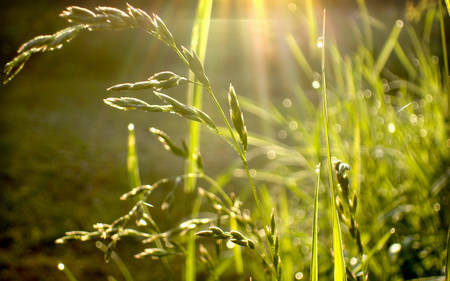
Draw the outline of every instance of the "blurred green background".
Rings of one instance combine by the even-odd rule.
[[[126,168],[127,125],[131,122],[135,124],[142,182],[149,183],[163,177],[182,173],[184,164],[166,153],[148,131],[152,125],[169,133],[175,141],[186,137],[186,122],[175,116],[137,112],[121,112],[105,105],[101,100],[112,95],[105,89],[117,83],[140,81],[159,71],[168,70],[187,76],[186,70],[174,53],[158,41],[139,30],[116,32],[107,31],[81,34],[61,50],[33,56],[24,69],[12,82],[0,88],[0,189],[0,280],[66,280],[56,266],[61,260],[81,280],[106,280],[108,275],[120,276],[115,266],[104,262],[102,252],[91,243],[72,242],[67,245],[55,245],[54,240],[64,235],[65,231],[90,228],[96,222],[110,222],[127,212],[132,204],[118,200],[119,196],[129,190]],[[302,1],[266,1],[265,18],[252,10],[253,1],[238,1],[214,0],[206,63],[206,70],[214,88],[224,104],[229,82],[236,87],[238,94],[255,100],[256,104],[265,108],[274,105],[280,108],[284,99],[293,95],[293,83],[304,83],[310,88],[308,80],[296,76],[298,68],[283,37],[286,32],[292,32],[299,44],[308,44],[306,35],[301,32],[305,27],[296,25],[295,6],[288,6]],[[24,42],[37,35],[50,34],[68,25],[58,15],[66,6],[75,5],[92,8],[99,5],[112,6],[125,9],[125,1],[3,1],[0,5],[0,61],[2,65],[14,57],[16,49]],[[196,1],[128,1],[131,5],[159,15],[171,30],[179,44],[188,45],[196,7]],[[351,32],[345,32],[348,22],[358,17],[356,4],[353,0],[335,1],[330,0],[316,6],[318,12],[327,6],[329,19],[339,36],[339,44],[347,46],[350,54],[355,37]],[[225,169],[232,158],[232,149],[220,142],[212,142],[204,137],[202,147],[208,174],[216,175]],[[148,274],[160,264],[150,260],[133,260],[133,254],[138,252],[138,245],[131,241],[125,246],[119,246],[121,255],[137,280],[163,280]],[[406,1],[367,1],[370,13],[391,27],[397,18],[403,18]],[[249,129],[274,137],[277,133],[264,121],[248,117]],[[188,200],[179,202],[168,220],[161,220],[162,226],[179,221],[189,209]],[[168,91],[181,100],[185,94],[185,87]],[[164,199],[165,191],[154,195],[155,204]],[[154,217],[168,216],[155,208]],[[382,42],[375,41],[375,48],[380,48]]]

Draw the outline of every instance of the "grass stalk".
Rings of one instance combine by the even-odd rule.
[[[312,248],[311,255],[312,253],[311,264],[311,276],[310,280],[313,281],[318,281],[318,225],[318,213],[319,205],[318,207],[319,202],[318,198],[319,196],[320,174],[320,168],[321,164],[319,163],[316,168],[317,177],[316,182],[315,188],[314,211],[313,231],[312,242]]]
[[[121,272],[123,276],[126,281],[134,281],[130,272],[117,253],[113,251],[111,255],[111,258],[117,266]],[[98,241],[96,243],[97,248],[98,248],[104,252],[106,253],[107,249],[107,245],[106,247],[102,242]]]
[[[206,52],[212,5],[213,0],[199,0],[194,25],[192,31],[190,48],[198,55],[201,62],[204,64]],[[198,170],[197,159],[200,149],[200,123],[191,121],[189,123],[189,153],[185,169],[187,174],[196,173]],[[192,281],[196,279],[195,237],[193,233],[188,233],[187,254],[185,264],[185,281]],[[196,83],[188,84],[188,104],[200,109],[202,108],[202,101],[203,89],[200,84]],[[185,183],[185,191],[191,192],[195,189],[196,181],[196,177],[188,177]],[[196,198],[191,214],[192,218],[197,217],[201,202],[200,198]],[[197,82],[194,74],[191,70],[189,73],[189,80]]]
[[[346,280],[346,276],[345,265],[342,246],[341,233],[338,214],[336,207],[334,186],[333,179],[331,156],[329,136],[328,123],[327,95],[326,90],[325,54],[326,40],[326,10],[324,10],[323,15],[323,23],[322,38],[323,42],[322,47],[322,93],[323,115],[324,127],[326,142],[327,155],[328,165],[329,181],[331,197],[332,216],[333,224],[333,241],[334,263],[334,280],[339,281]]]
[[[449,72],[448,60],[447,47],[445,31],[444,17],[443,13],[443,9],[441,1],[438,1],[439,7],[439,17],[440,31],[442,46],[442,52],[444,64],[444,70],[445,76],[444,83],[445,91],[448,91],[450,89]],[[450,8],[449,0],[446,0],[447,9],[450,13],[449,7]],[[447,108],[447,118],[449,113]],[[449,109],[450,107],[450,103],[448,107]]]

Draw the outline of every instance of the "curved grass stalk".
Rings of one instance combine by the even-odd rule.
[[[332,167],[328,126],[328,116],[327,101],[325,67],[325,51],[326,43],[325,45],[326,17],[326,10],[324,10],[323,15],[323,25],[322,38],[323,42],[322,47],[322,96],[323,112],[324,128],[326,140],[327,155],[328,165],[329,181],[331,197],[332,216],[333,224],[333,240],[334,262],[334,280],[339,281],[346,280],[346,276],[345,263],[343,253],[341,236],[341,232],[340,228],[339,219],[336,207],[335,195],[333,179]]]

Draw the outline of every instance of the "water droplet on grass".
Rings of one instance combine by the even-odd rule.
[[[283,102],[283,106],[286,108],[290,108],[292,105],[292,101],[289,99],[284,99]]]
[[[395,131],[395,126],[392,122],[388,124],[388,130],[390,133],[394,133]]]
[[[297,272],[295,275],[295,279],[297,280],[301,280],[303,277],[303,273],[301,272]]]
[[[436,212],[438,212],[439,211],[441,207],[439,203],[435,203],[433,206],[433,210]]]
[[[393,244],[389,247],[389,252],[390,254],[394,254],[398,253],[401,249],[402,248],[401,244],[397,243]]]
[[[320,83],[318,81],[314,81],[312,82],[312,86],[315,90],[316,89],[320,88]]]
[[[318,38],[316,44],[317,48],[322,48],[324,44],[324,41],[322,36]]]

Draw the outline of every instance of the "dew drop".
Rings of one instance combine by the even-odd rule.
[[[316,166],[315,170],[316,174],[319,174],[320,173],[320,169],[321,163],[320,163]]]
[[[301,272],[297,272],[295,275],[295,279],[297,280],[301,280],[303,277],[303,273]]]
[[[281,139],[286,139],[287,137],[287,132],[284,130],[280,130],[278,133],[278,137]]]
[[[322,48],[324,44],[324,41],[322,36],[318,38],[316,44],[316,45],[318,48]]]
[[[288,9],[291,11],[295,11],[297,8],[296,4],[295,4],[291,2],[291,3],[288,4]]]
[[[390,133],[394,133],[395,131],[395,126],[392,122],[388,124],[388,130]]]
[[[433,210],[436,212],[438,212],[439,211],[441,207],[439,203],[435,203],[433,206]]]
[[[266,153],[268,159],[271,160],[275,159],[276,157],[276,152],[271,150],[272,151],[268,151],[267,154]]]
[[[431,61],[432,59],[432,63],[437,64],[439,62],[439,58],[436,56],[432,56]]]
[[[396,21],[396,26],[400,28],[402,28],[404,24],[403,25],[403,21],[399,20]]]
[[[289,122],[289,128],[294,131],[295,130],[298,128],[298,123],[296,121],[293,121]]]
[[[424,129],[420,129],[419,133],[422,138],[426,137],[427,133],[428,132]]]
[[[320,88],[320,83],[316,80],[312,82],[312,86],[315,90],[316,89]]]
[[[130,131],[134,130],[134,124],[132,123],[131,122],[128,126],[128,130]]]
[[[235,244],[229,240],[226,244],[227,248],[231,249],[235,247]]]
[[[58,267],[58,269],[62,271],[63,270],[65,269],[65,265],[63,263],[59,263],[57,267]]]
[[[283,102],[282,101],[284,107],[286,108],[290,108],[292,105],[292,101],[289,99],[284,99]]]
[[[402,248],[401,244],[397,243],[392,244],[389,248],[389,252],[390,254],[394,254],[398,253],[401,249]]]

